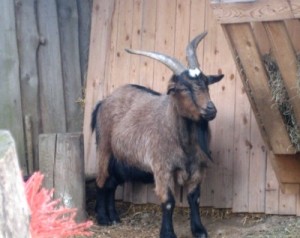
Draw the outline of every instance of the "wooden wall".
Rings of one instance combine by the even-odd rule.
[[[83,95],[84,81],[87,68],[87,60],[89,45],[90,24],[92,1],[88,0],[83,1],[77,0],[59,0],[55,1],[41,0],[0,0],[0,112],[0,129],[9,129],[16,141],[21,166],[24,174],[31,173],[33,169],[38,169],[38,154],[37,147],[39,134],[46,133],[57,133],[82,131],[83,111],[79,102]]]
[[[232,208],[234,212],[253,212],[273,214],[300,214],[300,194],[294,194],[290,195],[281,193],[269,159],[271,155],[262,139],[253,113],[222,30],[215,20],[208,0],[170,0],[166,1],[152,0],[94,0],[92,22],[87,88],[84,120],[85,166],[87,176],[95,176],[97,165],[95,157],[95,142],[90,130],[90,118],[92,110],[97,100],[102,99],[119,86],[128,83],[136,83],[150,87],[161,92],[165,92],[168,79],[171,75],[171,71],[161,64],[147,58],[130,55],[125,52],[123,48],[130,48],[148,50],[153,50],[175,56],[183,62],[185,61],[185,46],[191,38],[207,29],[208,35],[200,45],[198,49],[198,55],[202,69],[207,74],[216,74],[223,73],[227,76],[219,83],[211,86],[210,94],[218,109],[217,118],[211,123],[212,133],[211,149],[215,163],[213,167],[209,169],[207,177],[203,185],[202,200],[202,206],[221,208]],[[138,184],[126,184],[119,192],[118,196],[126,201],[131,201],[140,203],[157,201],[154,195],[152,186],[142,186]],[[181,195],[185,195],[185,191],[178,190],[177,199],[179,205],[187,205],[185,196],[180,200]]]

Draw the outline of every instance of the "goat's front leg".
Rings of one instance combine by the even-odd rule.
[[[201,221],[199,209],[200,201],[200,189],[201,191],[200,184],[194,188],[188,195],[187,197],[190,209],[190,216],[191,230],[194,237],[199,238],[207,238],[208,236],[207,232]]]
[[[173,213],[175,206],[175,200],[173,195],[171,191],[169,189],[167,200],[161,204],[162,214],[162,221],[160,233],[160,238],[176,238],[173,227]]]

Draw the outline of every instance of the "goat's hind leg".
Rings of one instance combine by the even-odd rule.
[[[107,190],[108,191],[107,196],[107,211],[110,222],[113,224],[121,223],[121,221],[116,209],[115,204],[115,193],[118,185],[119,185],[116,179],[112,176],[107,180],[106,184]]]
[[[199,209],[200,201],[200,196],[201,188],[199,183],[196,187],[195,187],[189,192],[187,197],[190,209],[190,216],[191,230],[194,237],[199,238],[207,238],[208,236],[207,232],[201,221]]]
[[[108,197],[108,189],[104,187],[102,188],[101,188],[97,186],[96,201],[96,218],[99,225],[103,225],[107,226],[112,224],[109,217],[107,209]]]

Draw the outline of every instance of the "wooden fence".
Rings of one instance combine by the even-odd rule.
[[[148,50],[153,50],[175,56],[183,62],[185,58],[185,46],[191,38],[207,29],[208,35],[198,48],[198,54],[202,68],[206,74],[213,74],[224,73],[226,77],[223,81],[211,87],[210,94],[218,109],[217,118],[211,123],[212,133],[211,149],[215,163],[213,168],[209,169],[206,180],[203,185],[202,200],[202,206],[209,206],[219,208],[232,208],[234,212],[255,212],[273,214],[300,214],[300,194],[284,194],[280,191],[278,183],[270,163],[271,154],[263,141],[256,121],[244,88],[223,32],[220,26],[215,19],[208,0],[176,0],[172,1],[146,0],[94,0],[93,11],[86,100],[84,120],[85,166],[87,176],[95,176],[97,165],[95,157],[95,142],[90,130],[90,116],[96,101],[105,97],[117,87],[127,83],[136,83],[150,87],[161,92],[165,92],[168,79],[172,73],[164,66],[147,58],[130,55],[125,52],[123,48],[130,48]],[[119,192],[119,198],[139,203],[156,202],[152,186],[142,186],[138,184],[126,184]],[[180,205],[186,205],[185,191],[178,190],[177,199]]]
[[[38,135],[42,133],[57,133],[81,131],[83,114],[80,102],[83,96],[84,82],[87,66],[89,43],[90,22],[92,1],[88,0],[83,1],[77,0],[38,0],[0,0],[0,109],[1,113],[0,120],[0,128],[10,130],[16,141],[19,156],[20,164],[24,174],[30,173],[38,167]]]

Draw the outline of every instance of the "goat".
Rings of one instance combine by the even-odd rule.
[[[162,215],[162,221],[160,231],[160,238],[172,238],[176,237],[173,227],[172,216],[175,205],[174,192],[175,183],[188,186],[188,202],[190,207],[191,229],[194,237],[207,237],[207,232],[201,221],[199,211],[200,186],[205,174],[208,159],[210,158],[207,147],[207,141],[208,121],[215,119],[217,111],[209,95],[208,86],[221,80],[224,75],[206,76],[200,69],[196,54],[196,49],[199,43],[208,34],[204,32],[193,39],[188,45],[186,51],[189,68],[185,67],[175,58],[160,53],[126,49],[127,52],[152,58],[164,64],[173,71],[173,75],[169,81],[166,94],[160,94],[150,89],[137,85],[126,85],[117,89],[109,96],[97,104],[92,115],[92,129],[95,130],[99,168],[97,179],[97,202],[96,209],[98,223],[106,225],[120,221],[114,206],[114,193],[117,185],[128,180],[137,180],[147,182],[155,182],[155,192],[161,201]]]

